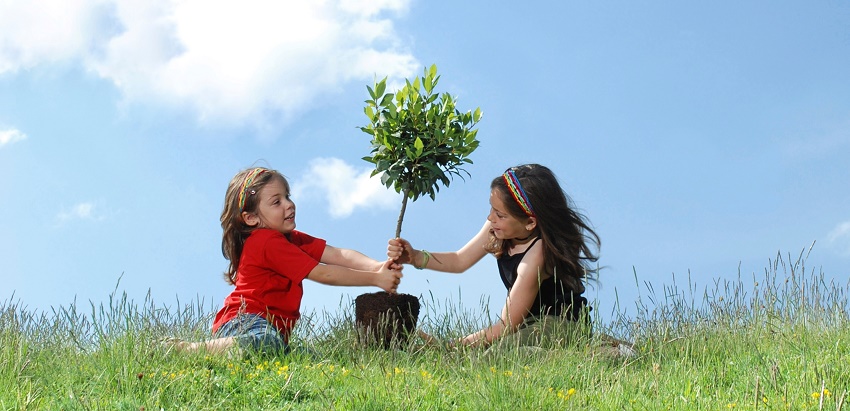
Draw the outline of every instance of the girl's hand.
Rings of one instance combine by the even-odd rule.
[[[432,346],[438,346],[439,344],[439,340],[429,334],[425,332],[418,328],[417,332],[418,336],[424,341],[425,345]]]
[[[387,252],[388,258],[398,264],[413,264],[413,255],[416,250],[411,245],[407,240],[401,238],[389,239]]]
[[[427,333],[420,329],[416,330],[418,335],[423,341],[426,346],[430,346],[443,348],[449,350],[458,350],[464,346],[464,339],[450,339],[442,341],[435,337]]]
[[[370,271],[375,272],[380,272],[386,264],[386,261],[378,261]],[[389,268],[392,270],[398,271],[402,271],[403,269],[403,265],[399,264],[396,262],[390,259],[391,264],[390,264]]]
[[[396,293],[398,286],[403,275],[402,275],[401,271],[393,269],[394,263],[392,260],[388,260],[383,263],[378,271],[377,270],[375,285],[380,288],[389,293]]]

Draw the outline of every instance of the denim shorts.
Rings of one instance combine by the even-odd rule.
[[[230,320],[220,327],[214,336],[217,338],[226,337],[234,337],[242,350],[256,352],[266,354],[274,354],[279,353],[288,354],[290,350],[289,346],[276,327],[269,322],[266,318],[256,314],[241,314]]]

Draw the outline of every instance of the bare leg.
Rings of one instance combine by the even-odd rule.
[[[164,342],[175,350],[181,352],[195,352],[204,351],[216,355],[225,353],[231,348],[236,345],[236,337],[225,337],[215,339],[197,342],[192,342],[174,339]]]
[[[636,355],[633,344],[616,338],[606,334],[599,334],[603,343],[601,349],[605,352],[611,354],[616,357],[632,357]]]

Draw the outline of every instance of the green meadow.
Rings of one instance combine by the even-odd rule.
[[[761,273],[738,273],[736,281],[716,281],[707,287],[696,287],[689,278],[670,285],[652,285],[633,280],[642,293],[627,314],[616,315],[609,324],[595,318],[593,329],[635,342],[636,356],[620,357],[600,348],[596,337],[551,349],[503,347],[499,349],[459,349],[426,345],[417,339],[389,350],[358,345],[350,303],[344,301],[335,312],[312,313],[301,319],[293,342],[319,354],[272,357],[175,353],[162,347],[157,340],[170,335],[192,340],[206,338],[214,309],[198,302],[161,305],[148,298],[137,303],[116,291],[105,304],[77,304],[44,312],[29,311],[23,302],[10,300],[0,303],[0,410],[230,410],[253,409],[291,410],[573,410],[850,410],[850,316],[846,272],[834,276],[806,266],[804,254],[799,257],[777,255]],[[489,321],[479,308],[425,299],[420,319],[422,327],[443,338],[461,335]]]

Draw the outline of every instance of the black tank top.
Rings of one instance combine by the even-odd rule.
[[[541,281],[538,294],[529,312],[533,316],[569,314],[570,319],[577,320],[582,310],[587,304],[587,300],[579,293],[575,293],[560,281],[556,282],[553,276]],[[516,280],[518,266],[527,252],[540,238],[538,237],[531,242],[526,251],[512,255],[504,253],[497,261],[501,278],[509,293]]]

